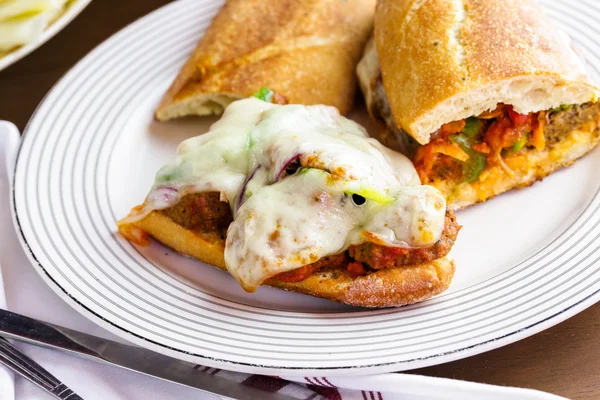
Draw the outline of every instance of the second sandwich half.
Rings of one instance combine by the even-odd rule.
[[[585,65],[567,35],[554,27],[534,0],[380,0],[376,12],[374,38],[367,46],[358,68],[358,75],[371,115],[386,126],[380,138],[383,142],[402,151],[412,159],[423,183],[435,186],[445,195],[450,209],[457,209],[486,200],[505,191],[530,185],[555,171],[572,163],[594,148],[600,139],[600,105],[597,101],[600,92],[586,73]]]

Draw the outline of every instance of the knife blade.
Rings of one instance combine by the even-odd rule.
[[[278,393],[274,393],[253,387],[243,385],[221,377],[204,372],[197,368],[195,364],[173,358],[139,347],[120,343],[38,320],[5,310],[0,309],[0,336],[58,350],[113,365],[133,371],[198,389],[203,392],[240,400],[291,400],[296,398]],[[320,395],[314,399],[323,399]]]

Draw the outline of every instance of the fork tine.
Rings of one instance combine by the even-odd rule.
[[[84,400],[75,393],[40,365],[24,354],[4,338],[0,337],[0,362],[20,375],[51,394],[57,398],[63,400]]]

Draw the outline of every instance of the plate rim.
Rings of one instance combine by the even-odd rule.
[[[70,4],[62,16],[61,16],[47,27],[45,29],[40,36],[30,43],[23,45],[10,52],[0,59],[0,72],[19,61],[40,47],[60,32],[68,25],[90,4],[92,0],[76,0],[71,4]]]
[[[34,268],[50,288],[72,307],[85,317],[107,330],[135,344],[172,357],[195,363],[201,359],[202,365],[246,373],[288,375],[298,373],[305,375],[326,373],[331,376],[338,375],[359,375],[367,373],[378,373],[395,372],[426,367],[453,361],[496,349],[526,338],[558,324],[600,301],[600,288],[577,302],[549,316],[526,327],[499,337],[469,346],[447,352],[410,360],[353,366],[312,368],[271,366],[226,360],[187,352],[143,337],[104,318],[80,302],[52,278],[48,272],[38,260],[26,239],[17,213],[15,184],[22,147],[27,134],[33,135],[30,128],[42,106],[70,72],[106,42],[129,27],[169,7],[176,7],[177,1],[162,6],[134,21],[113,34],[96,46],[78,62],[69,68],[54,84],[36,108],[24,129],[14,161],[14,168],[10,181],[10,204],[13,223],[20,243]],[[92,0],[79,0],[87,4]]]

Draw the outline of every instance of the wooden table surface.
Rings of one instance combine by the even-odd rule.
[[[555,327],[529,338],[505,347],[466,359],[415,371],[421,374],[495,384],[533,388],[550,392],[573,399],[600,399],[600,303]],[[169,2],[168,0],[94,0],[78,18],[49,42],[19,62],[0,73],[0,120],[11,120],[22,130],[44,96],[66,71],[98,44],[123,27],[151,11]]]

